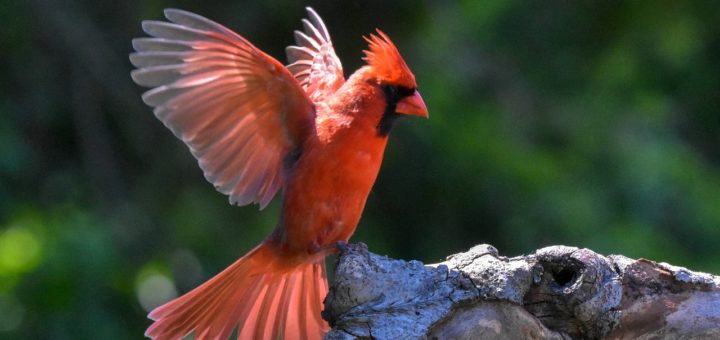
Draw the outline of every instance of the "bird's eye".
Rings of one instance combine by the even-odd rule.
[[[387,98],[394,100],[399,100],[406,97],[413,95],[417,88],[412,88],[408,87],[393,85],[383,85],[382,87],[385,94]]]
[[[389,85],[384,85],[383,88],[383,90],[388,98],[397,98],[397,97],[399,90],[397,86]]]

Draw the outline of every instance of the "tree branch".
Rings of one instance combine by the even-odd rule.
[[[326,309],[322,314],[333,328],[325,339],[355,339],[359,338],[400,339],[434,338],[443,339],[506,339],[523,338],[546,339],[603,338],[720,338],[720,278],[667,264],[615,255],[606,257],[585,249],[561,246],[543,248],[530,255],[511,258],[499,256],[496,249],[488,245],[478,245],[466,252],[450,256],[444,263],[424,266],[421,262],[396,260],[370,253],[364,245],[346,245],[338,259],[334,282],[325,301]]]

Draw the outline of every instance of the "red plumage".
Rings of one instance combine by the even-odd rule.
[[[288,338],[319,339],[328,327],[320,316],[323,298],[328,291],[323,258],[335,250],[335,243],[347,241],[356,228],[368,195],[380,168],[390,125],[398,115],[428,115],[412,74],[396,48],[383,32],[365,39],[370,43],[366,56],[367,64],[346,80],[324,23],[312,9],[308,8],[309,20],[303,19],[304,32],[295,31],[297,46],[288,46],[287,53],[291,64],[286,67],[229,29],[198,15],[174,9],[164,11],[169,22],[143,21],[143,28],[153,38],[139,38],[132,41],[136,51],[129,58],[138,69],[132,72],[133,79],[140,85],[154,87],[142,97],[162,122],[189,147],[209,181],[235,205],[258,203],[262,209],[283,188],[281,216],[275,230],[260,245],[210,280],[186,294],[155,309],[148,316],[155,321],[145,334],[153,339],[179,339],[193,332],[196,339],[226,339],[238,326],[238,339],[267,339]]]

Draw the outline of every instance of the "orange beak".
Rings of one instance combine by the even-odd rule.
[[[396,108],[395,112],[402,114],[413,115],[428,118],[429,114],[426,106],[419,92],[416,89],[413,94],[397,102]]]

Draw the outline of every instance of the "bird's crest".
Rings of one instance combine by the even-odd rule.
[[[380,30],[376,28],[377,34],[370,34],[370,37],[363,37],[369,44],[369,50],[364,51],[365,55],[364,59],[378,74],[382,78],[390,83],[397,84],[412,88],[416,86],[415,78],[397,49],[386,34]]]

